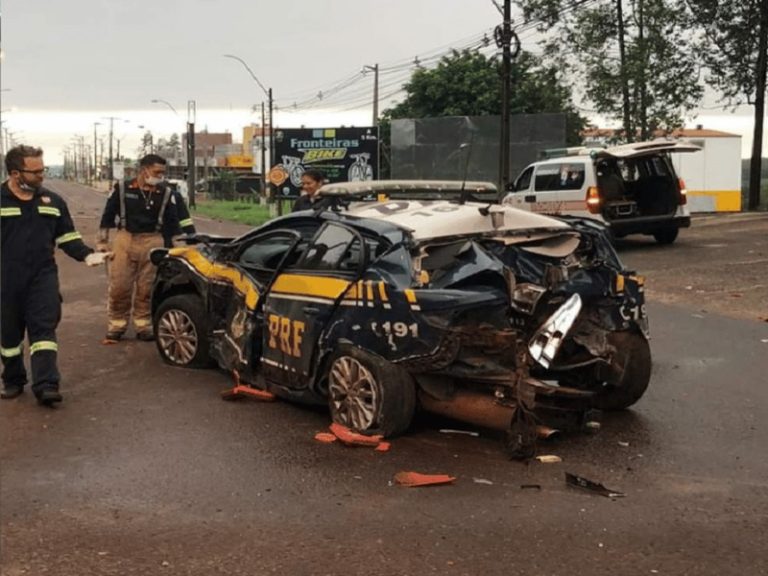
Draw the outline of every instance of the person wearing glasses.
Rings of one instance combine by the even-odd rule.
[[[8,177],[0,188],[0,244],[1,248],[0,271],[0,353],[3,365],[1,399],[8,400],[21,396],[28,381],[24,364],[23,343],[26,332],[31,357],[32,391],[41,405],[52,406],[62,401],[59,385],[60,375],[57,366],[58,345],[55,333],[62,313],[57,267],[54,254],[57,245],[69,256],[90,266],[102,265],[109,254],[97,253],[85,244],[75,228],[66,203],[60,196],[42,186],[46,170],[43,163],[43,151],[39,148],[22,145],[10,149],[5,158]]]

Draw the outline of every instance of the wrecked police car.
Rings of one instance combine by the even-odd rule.
[[[599,410],[623,409],[638,401],[648,386],[651,368],[642,279],[624,269],[600,225],[585,219],[556,219],[477,199],[496,196],[493,184],[419,181],[377,181],[325,185],[314,209],[277,218],[237,239],[196,237],[197,244],[152,252],[158,270],[151,303],[159,354],[170,365],[201,368],[215,362],[221,369],[238,373],[244,382],[289,400],[328,404],[333,421],[365,434],[397,435],[408,429],[417,407],[486,427],[505,429],[512,454],[529,452],[534,426],[581,426],[594,421]]]

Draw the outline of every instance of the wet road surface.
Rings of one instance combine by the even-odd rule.
[[[570,436],[542,445],[540,452],[560,455],[562,464],[512,463],[504,455],[499,437],[482,431],[480,437],[442,434],[439,429],[467,427],[424,417],[386,453],[316,443],[312,436],[329,425],[326,412],[286,403],[222,402],[218,395],[231,381],[221,372],[179,370],[161,364],[153,344],[129,340],[117,346],[104,346],[106,276],[102,269],[90,269],[61,255],[60,262],[65,309],[59,333],[65,402],[56,411],[38,408],[30,395],[0,404],[0,565],[3,576],[48,574],[71,575],[445,574],[449,575],[768,574],[765,534],[768,525],[768,431],[765,422],[768,403],[768,325],[738,310],[734,318],[708,313],[696,300],[672,306],[655,297],[650,304],[654,369],[650,390],[632,411],[606,416],[599,434]],[[71,184],[53,183],[51,187],[64,193],[85,238],[92,238],[104,196]],[[622,250],[622,257],[645,274],[646,263],[662,269],[678,248],[696,250],[682,235],[680,245],[661,251],[641,240]],[[392,476],[403,469],[457,476],[455,485],[414,490],[391,485]],[[614,501],[565,486],[564,471],[574,472],[627,494]],[[220,233],[237,227],[198,220],[199,228]]]

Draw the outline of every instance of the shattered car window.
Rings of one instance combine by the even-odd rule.
[[[242,266],[271,270],[276,269],[280,262],[291,247],[295,240],[294,236],[286,234],[273,236],[255,241],[252,245],[246,248],[241,255],[239,261]]]
[[[350,229],[329,223],[319,234],[312,245],[298,264],[298,268],[318,270],[349,270],[357,267],[360,252],[359,239]],[[357,247],[353,246],[357,240]]]

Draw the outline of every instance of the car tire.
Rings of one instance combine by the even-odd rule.
[[[679,228],[664,228],[653,233],[655,240],[660,244],[666,245],[674,243],[677,237],[679,232]]]
[[[610,411],[616,411],[626,409],[639,401],[647,389],[650,381],[652,361],[650,347],[646,338],[638,332],[612,332],[608,336],[610,344],[616,349],[611,364],[604,376],[603,388],[596,395],[593,400],[593,406],[601,410]]]
[[[154,321],[154,329],[156,337],[156,345],[162,359],[168,364],[179,367],[196,368],[209,367],[211,363],[209,344],[208,323],[204,304],[201,298],[195,294],[177,294],[161,302],[155,314]]]
[[[365,352],[351,345],[341,345],[330,361],[327,375],[328,389],[328,402],[332,420],[362,434],[379,434],[385,437],[395,436],[406,431],[413,420],[416,404],[416,389],[414,380],[404,369],[377,356]]]

